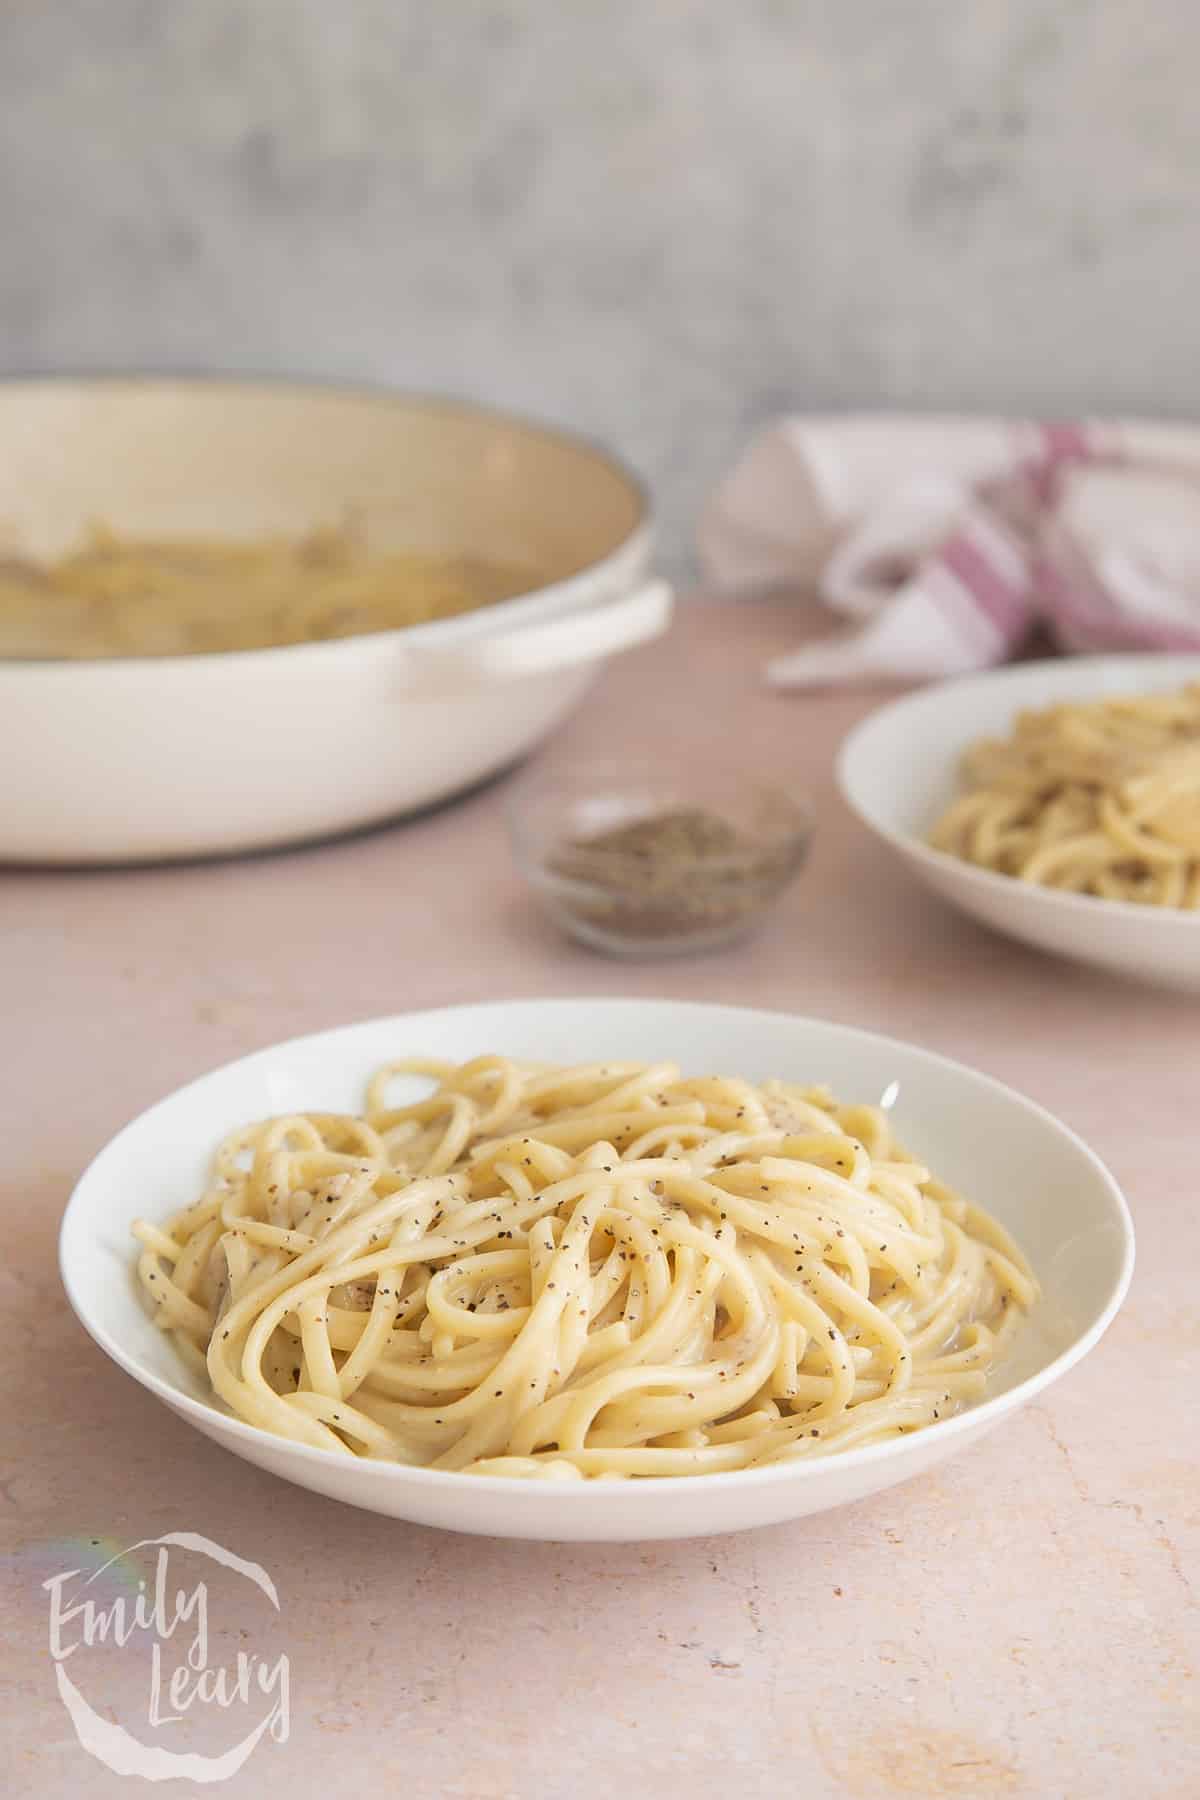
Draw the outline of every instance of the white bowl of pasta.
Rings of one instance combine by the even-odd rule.
[[[1200,655],[1154,654],[1041,660],[931,686],[881,707],[849,734],[838,759],[841,794],[861,821],[900,856],[927,887],[986,924],[1047,951],[1184,991],[1200,989]]]
[[[560,1540],[667,1539],[760,1526],[844,1504],[912,1477],[965,1448],[1064,1373],[1096,1343],[1120,1305],[1133,1267],[1133,1228],[1118,1186],[1090,1149],[1040,1107],[979,1073],[898,1041],[791,1015],[670,1002],[583,999],[486,1004],[378,1020],[294,1041],[224,1066],[164,1100],[119,1133],[80,1179],[61,1226],[60,1265],[70,1304],[100,1347],[159,1400],[224,1448],[307,1489],[396,1518],[477,1534]]]

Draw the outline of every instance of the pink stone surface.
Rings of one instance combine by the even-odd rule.
[[[7,1559],[0,1697],[7,1795],[106,1797],[144,1789],[84,1754],[57,1694],[45,1579],[164,1531],[193,1530],[266,1567],[279,1587],[279,1616],[239,1577],[214,1572],[210,1663],[245,1649],[290,1657],[291,1736],[262,1744],[222,1793],[508,1797],[786,1795],[818,1800],[935,1796],[1180,1800],[1200,1794],[1198,1523],[1200,1007],[1009,945],[925,896],[848,817],[831,787],[832,752],[877,695],[775,695],[761,686],[760,665],[794,638],[794,622],[781,608],[691,606],[670,641],[617,664],[546,753],[687,743],[714,757],[728,745],[814,796],[821,820],[810,868],[757,940],[701,959],[620,965],[565,942],[533,910],[507,857],[499,785],[420,820],[317,849],[237,862],[138,871],[1,873],[5,1380],[0,1408],[0,1519]],[[897,1034],[969,1062],[1035,1095],[1090,1140],[1127,1188],[1139,1232],[1139,1266],[1127,1306],[1098,1351],[1054,1392],[946,1469],[847,1510],[740,1537],[660,1545],[573,1547],[457,1538],[359,1513],[271,1479],[201,1438],[105,1361],[68,1312],[56,1274],[55,1233],[80,1167],[133,1114],[194,1074],[273,1040],[370,1015],[508,994],[668,995],[788,1008]],[[98,1710],[147,1739],[148,1648],[136,1640],[123,1649],[83,1649],[71,1664]],[[157,1740],[210,1754],[242,1735],[212,1709],[157,1732]],[[135,1552],[121,1567],[152,1573],[150,1552]]]

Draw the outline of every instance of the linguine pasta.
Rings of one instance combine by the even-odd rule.
[[[947,1189],[895,1142],[884,1109],[838,1104],[825,1089],[730,1079],[685,1079],[673,1064],[540,1065],[490,1055],[462,1065],[411,1059],[387,1065],[370,1081],[363,1117],[304,1113],[235,1130],[219,1147],[210,1189],[161,1227],[137,1221],[139,1281],[157,1320],[236,1416],[262,1429],[318,1448],[446,1470],[548,1478],[680,1476],[755,1466],[880,1442],[929,1425],[976,1398],[1038,1287],[1020,1251],[994,1220]],[[413,1103],[393,1103],[398,1077],[428,1076],[434,1091]]]
[[[340,527],[315,529],[302,536],[249,540],[124,538],[97,524],[82,547],[50,564],[0,554],[0,657],[72,659],[143,657],[241,651],[347,637],[405,627],[460,614],[521,592],[539,578],[468,556],[370,548],[360,527],[351,518]]]
[[[970,863],[1032,883],[1084,894],[1163,907],[1200,910],[1200,683],[1176,693],[1106,699],[1021,713],[1008,740],[983,740],[964,758],[965,793],[952,804],[929,837],[932,845]]]

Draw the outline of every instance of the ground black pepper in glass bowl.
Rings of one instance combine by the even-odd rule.
[[[551,917],[568,933],[593,947],[624,956],[667,955],[714,948],[750,934],[804,864],[813,831],[812,809],[780,786],[726,768],[712,776],[676,757],[633,764],[610,761],[564,763],[550,758],[516,785],[509,803],[508,820],[516,863]]]

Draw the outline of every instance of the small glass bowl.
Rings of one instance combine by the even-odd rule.
[[[594,948],[625,957],[666,956],[716,948],[752,934],[803,865],[815,825],[811,807],[778,786],[727,768],[711,774],[679,757],[622,760],[554,761],[552,753],[533,773],[520,779],[510,795],[507,817],[515,862],[550,917],[571,936]]]

